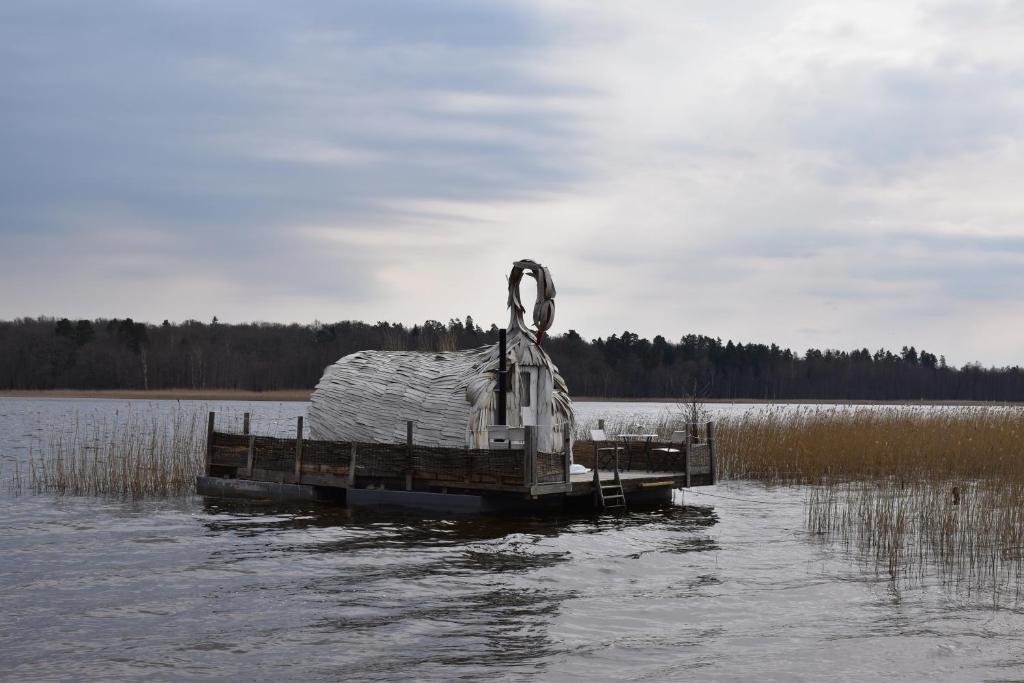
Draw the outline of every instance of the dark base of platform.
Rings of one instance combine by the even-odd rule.
[[[553,494],[535,497],[502,494],[498,493],[485,495],[398,490],[377,488],[355,488],[351,489],[303,484],[280,483],[242,479],[199,476],[197,480],[197,493],[207,496],[289,501],[316,501],[363,507],[398,507],[463,514],[500,513],[535,513],[554,512],[565,508],[588,509],[594,506],[590,495]],[[628,497],[630,507],[659,505],[671,502],[672,489],[668,487],[632,491]]]

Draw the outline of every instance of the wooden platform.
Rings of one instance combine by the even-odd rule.
[[[585,466],[601,465],[598,471],[602,483],[613,481],[617,472],[625,498],[635,502],[665,500],[673,489],[714,484],[714,440],[681,444],[642,443],[624,446],[611,462],[599,461],[597,444],[578,441],[571,453],[568,442],[561,453],[538,452],[529,442],[520,448],[479,449],[427,447],[416,444],[411,437],[405,444],[388,444],[318,441],[300,437],[303,427],[299,417],[295,440],[247,434],[248,419],[241,434],[215,431],[215,416],[210,413],[205,471],[197,483],[200,493],[280,498],[389,501],[381,504],[401,504],[402,500],[434,506],[447,495],[457,507],[466,507],[465,495],[481,498],[480,509],[494,507],[491,503],[541,506],[578,500],[585,504],[596,495],[594,473],[570,474],[571,457]],[[381,492],[431,494],[419,496],[389,495]]]

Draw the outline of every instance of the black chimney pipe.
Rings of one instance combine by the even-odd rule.
[[[497,411],[496,424],[501,425],[507,425],[507,420],[506,398],[508,386],[507,385],[507,329],[499,329],[499,359],[498,382]]]

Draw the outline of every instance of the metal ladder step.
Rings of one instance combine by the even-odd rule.
[[[595,475],[595,485],[597,489],[595,492],[595,506],[605,512],[611,511],[620,512],[625,512],[627,508],[623,489],[621,483],[617,478],[610,481],[599,481]]]

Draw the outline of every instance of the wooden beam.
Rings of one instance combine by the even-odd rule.
[[[211,411],[208,416],[208,425],[206,449],[204,467],[204,474],[209,477],[211,473],[212,455],[214,436],[215,412]]]
[[[710,481],[713,486],[716,482],[716,448],[715,425],[715,421],[709,421],[706,425],[706,435],[709,453],[710,473]]]
[[[348,479],[348,488],[355,488],[357,460],[357,446],[355,442],[352,442],[350,455]]]
[[[414,422],[410,419],[407,423],[407,447],[406,480],[405,485],[407,491],[411,491],[413,487],[413,440]]]
[[[303,421],[303,417],[298,415],[297,422],[297,429],[295,451],[295,479],[296,483],[301,483],[302,473]]]
[[[537,483],[537,472],[536,468],[537,452],[537,427],[528,424],[524,429],[524,486],[531,487]]]
[[[571,436],[569,432],[569,427],[567,424],[563,424],[563,467],[564,481],[568,483],[571,479]]]
[[[251,434],[249,437],[247,453],[247,475],[249,479],[252,479],[253,475],[255,460],[255,453],[254,446],[255,436]]]
[[[689,442],[685,444],[684,458],[685,474],[685,485],[688,489],[691,485],[692,457],[693,443]]]
[[[243,435],[248,435],[250,432],[250,413],[246,411],[243,415]]]

